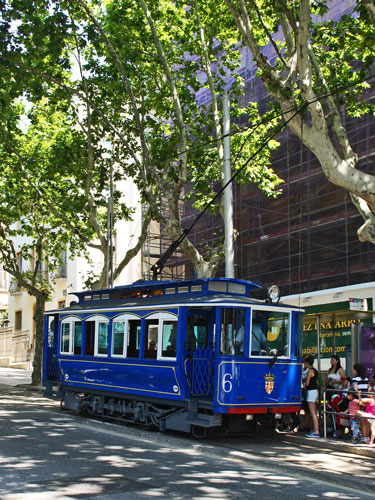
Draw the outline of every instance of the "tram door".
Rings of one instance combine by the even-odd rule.
[[[190,395],[195,396],[208,397],[212,396],[212,380],[213,358],[213,336],[214,314],[213,310],[208,310],[192,309],[187,311],[187,319],[186,340],[184,348],[186,355],[186,372],[190,389]]]
[[[55,316],[50,316],[46,319],[47,323],[48,332],[47,345],[47,354],[46,352],[47,357],[46,370],[47,370],[46,377],[49,380],[58,380],[61,376],[61,372],[59,368],[58,361],[58,354],[59,350],[58,339],[58,315],[53,315]]]

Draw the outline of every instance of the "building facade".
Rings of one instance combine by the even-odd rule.
[[[8,325],[0,330],[0,365],[31,369],[35,344],[35,297],[31,296],[24,290],[20,289],[14,279],[11,279],[6,294],[8,301]],[[85,282],[89,275],[98,275],[103,267],[103,254],[95,249],[90,250],[90,262],[84,256],[71,256],[68,247],[62,258],[62,263],[54,274],[49,273],[46,265],[42,268],[43,277],[48,279],[54,286],[53,296],[46,306],[46,310],[62,308],[71,301],[75,300],[74,293],[86,289]],[[114,266],[118,265],[128,250],[134,246],[141,232],[142,226],[142,217],[139,194],[132,181],[127,181],[115,186],[122,192],[128,206],[136,207],[132,221],[121,221],[115,225],[114,254]],[[115,282],[113,286],[133,283],[142,277],[142,263],[140,252],[125,268]],[[20,266],[33,266],[32,262],[20,262]],[[15,240],[16,245],[22,242]]]

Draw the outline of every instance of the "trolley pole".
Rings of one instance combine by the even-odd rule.
[[[234,259],[233,236],[233,199],[232,182],[224,189],[224,217],[225,239],[224,247],[225,249],[225,277],[230,278],[234,278]],[[228,92],[224,92],[223,99],[223,133],[224,137],[223,141],[224,149],[224,185],[231,181],[231,160],[230,137],[230,109]]]

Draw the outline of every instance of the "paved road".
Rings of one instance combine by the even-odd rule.
[[[20,384],[31,384],[31,371],[19,369],[11,368],[0,367],[0,384],[11,386],[16,386]]]
[[[129,499],[240,499],[254,498],[278,500],[290,499],[335,498],[353,500],[373,498],[373,486],[375,478],[375,462],[371,459],[314,448],[314,443],[304,444],[287,442],[281,437],[272,441],[252,438],[199,442],[186,435],[162,434],[82,419],[69,413],[61,412],[57,402],[43,399],[39,391],[5,385],[0,383],[0,496],[1,500],[88,499],[108,500]]]

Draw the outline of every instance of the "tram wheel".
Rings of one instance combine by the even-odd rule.
[[[194,438],[199,439],[203,439],[207,437],[207,428],[198,426],[192,425],[191,431]]]

